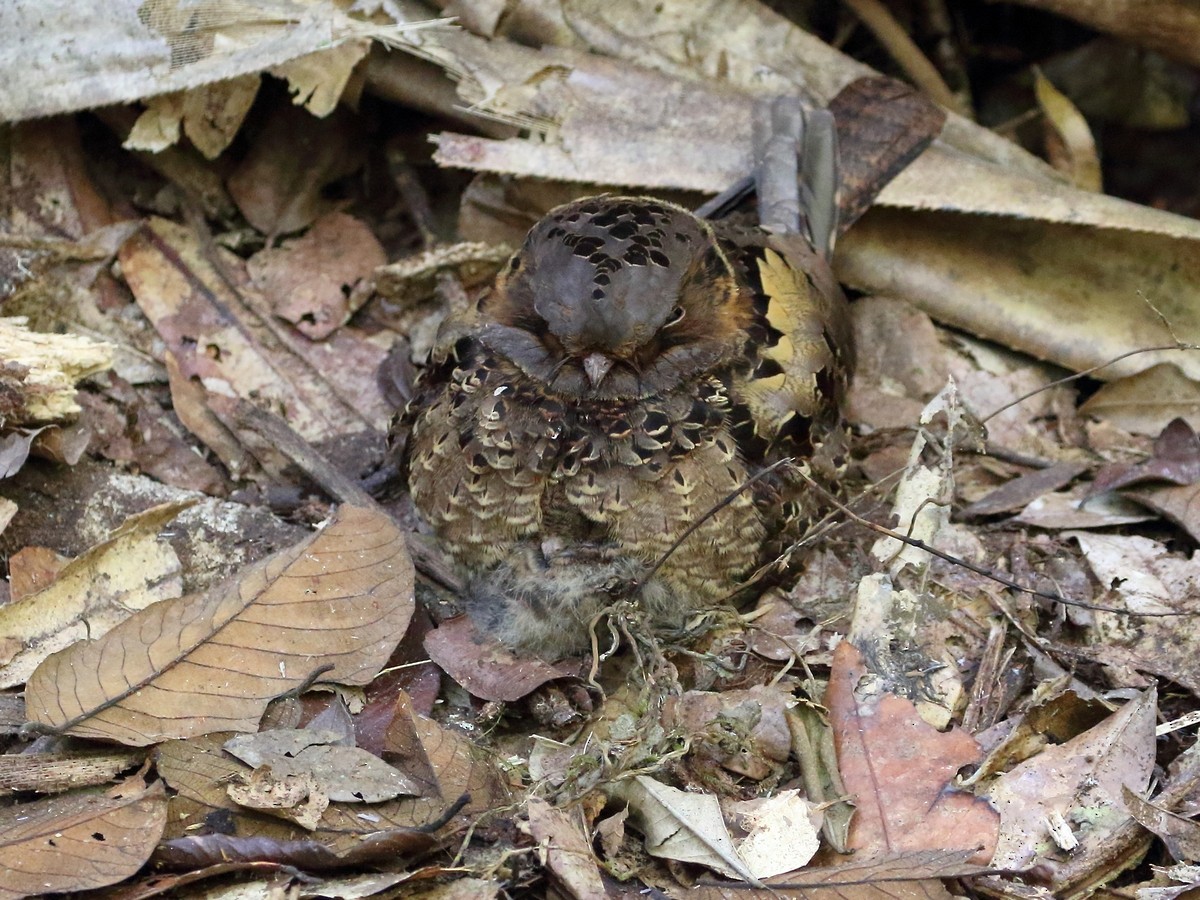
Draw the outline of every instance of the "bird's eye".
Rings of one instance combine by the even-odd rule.
[[[686,312],[681,306],[676,306],[671,312],[662,327],[666,328],[676,325],[684,319]]]
[[[522,261],[520,255],[514,255],[511,259],[509,265],[509,272],[516,272],[521,267]]]

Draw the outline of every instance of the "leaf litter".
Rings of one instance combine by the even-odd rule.
[[[1178,351],[1195,342],[1195,221],[1097,191],[1097,97],[1079,89],[1076,57],[1112,61],[1141,43],[1178,58],[1188,46],[1105,18],[1083,1],[1055,7],[1118,35],[1043,60],[1025,48],[1001,50],[1043,67],[1003,82],[1027,104],[1006,138],[958,114],[838,244],[838,275],[852,289],[860,363],[847,411],[857,433],[835,522],[796,555],[796,578],[746,612],[699,618],[679,640],[647,635],[635,607],[618,611],[619,654],[598,634],[599,659],[541,662],[489,646],[456,612],[453,571],[437,561],[403,497],[373,507],[356,486],[379,469],[388,417],[449,308],[466,308],[545,208],[606,185],[696,203],[749,172],[752,95],[794,92],[819,105],[869,68],[853,56],[902,21],[840,22],[849,54],[754,0],[707,5],[576,2],[461,9],[463,28],[424,27],[444,10],[386,3],[370,19],[320,2],[294,23],[208,17],[202,42],[157,5],[145,20],[123,7],[94,28],[93,42],[144,20],[162,40],[137,52],[172,62],[151,90],[124,66],[31,82],[13,56],[0,168],[0,536],[10,577],[0,614],[5,688],[24,686],[24,733],[10,728],[0,839],[4,898],[105,887],[144,897],[168,888],[190,897],[226,878],[249,890],[284,884],[298,896],[604,896],[650,888],[669,896],[820,895],[946,897],[945,878],[975,896],[1078,896],[1105,885],[1172,897],[1196,882],[1191,795],[1199,779],[1190,733],[1153,728],[1195,707],[1194,601],[1196,356]],[[268,414],[288,423],[295,442],[263,428]],[[1183,8],[1167,3],[1157,14],[1188,30]],[[20,27],[44,40],[46,30],[18,6]],[[972,110],[998,122],[989,96]],[[134,98],[89,117],[76,111]],[[892,535],[855,530],[860,518]]]

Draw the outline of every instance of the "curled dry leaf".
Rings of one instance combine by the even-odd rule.
[[[643,775],[631,779],[618,781],[607,787],[610,797],[629,805],[633,819],[646,838],[646,850],[654,856],[707,866],[731,878],[736,878],[758,885],[758,881],[739,856],[724,821],[718,800],[713,794],[685,792]]]
[[[54,580],[42,590],[0,607],[0,688],[22,684],[48,656],[88,637],[100,638],[131,615],[159,601],[178,597],[182,592],[180,561],[171,546],[156,537],[163,527],[196,501],[185,500],[160,504],[130,517],[105,541],[65,565]]]
[[[0,809],[0,869],[5,874],[0,881],[0,900],[11,900],[66,891],[81,891],[113,884],[133,875],[150,856],[162,834],[166,822],[167,798],[160,780],[147,787],[136,780],[104,794],[85,793],[66,795]]]
[[[1200,615],[1200,557],[1184,558],[1157,541],[1135,535],[1098,534],[1075,531],[1061,535],[1078,541],[1090,568],[1102,586],[1111,588],[1103,604],[1128,610],[1135,615],[1096,611],[1086,642],[1078,651],[1111,666],[1123,665],[1137,671],[1161,675],[1200,695],[1200,633],[1194,626],[1194,617]],[[1138,617],[1137,613],[1178,612],[1182,617]]]
[[[138,745],[223,730],[253,731],[270,699],[306,685],[311,679],[360,685],[370,682],[403,635],[413,611],[413,571],[402,534],[383,512],[344,506],[326,528],[297,545],[250,567],[233,581],[198,594],[152,605],[99,639],[75,645],[50,657],[33,673],[26,690],[27,719],[56,731]]]
[[[1069,177],[1072,183],[1083,190],[1098,191],[1102,190],[1101,169],[1095,141],[1087,121],[1067,96],[1063,93],[1036,67],[1034,73],[1036,99],[1045,117],[1047,153],[1053,165]]]
[[[1076,859],[1095,851],[1131,818],[1121,798],[1126,787],[1138,794],[1145,793],[1154,764],[1157,701],[1154,689],[1138,696],[1098,725],[1063,744],[1052,746],[1006,772],[991,788],[988,795],[1002,815],[1000,838],[992,864],[998,868],[1027,868],[1036,863],[1041,874],[1061,885],[1063,869],[1073,864],[1059,853],[1045,822],[1056,816],[1068,823],[1080,845]]]
[[[400,692],[397,721],[407,727],[407,736],[396,733],[388,754],[423,786],[423,796],[396,799],[371,805],[331,803],[311,834],[281,819],[268,818],[239,808],[229,797],[225,786],[249,773],[249,769],[221,749],[228,735],[212,735],[165,743],[156,750],[156,767],[173,792],[167,838],[183,838],[194,832],[194,824],[204,821],[231,821],[240,836],[278,841],[302,840],[316,842],[345,863],[379,858],[372,847],[387,848],[389,841],[441,819],[460,796],[469,795],[470,800],[453,821],[454,826],[466,826],[474,816],[503,802],[495,770],[462,736],[412,712],[406,695]],[[208,852],[200,845],[184,842],[198,853]],[[425,766],[424,779],[412,770],[418,765]]]

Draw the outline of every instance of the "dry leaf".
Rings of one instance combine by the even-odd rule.
[[[850,846],[871,855],[937,849],[972,850],[974,862],[987,863],[995,847],[998,817],[985,800],[950,788],[959,768],[979,760],[981,753],[974,739],[958,728],[942,733],[922,721],[911,701],[880,691],[877,679],[870,675],[858,650],[845,640],[836,648],[826,702],[837,741],[839,769],[848,791],[853,795],[857,811],[850,831]]]
[[[1079,855],[1098,848],[1130,818],[1121,799],[1125,787],[1137,793],[1145,792],[1154,764],[1156,694],[1153,689],[1138,696],[1097,726],[1063,744],[1047,747],[1041,754],[1019,764],[1000,777],[988,792],[1001,816],[1000,839],[991,865],[1000,868],[1027,868],[1036,862],[1043,877],[1051,878],[1070,862],[1063,862],[1045,823],[1053,815],[1067,822],[1082,846]]]
[[[577,674],[577,668],[568,661],[552,664],[528,655],[518,655],[502,645],[492,636],[480,633],[469,616],[459,616],[443,623],[424,637],[424,646],[431,659],[458,683],[472,694],[483,699],[509,702],[520,699],[547,682]]]
[[[1190,425],[1183,419],[1174,419],[1156,439],[1152,456],[1137,463],[1115,463],[1104,466],[1096,474],[1093,480],[1092,491],[1099,493],[1146,482],[1164,481],[1179,485],[1191,485],[1200,480],[1200,440]]]
[[[157,539],[160,531],[182,511],[194,505],[192,500],[163,503],[128,518],[108,539],[65,565],[52,583],[36,593],[0,607],[0,688],[23,684],[48,656],[87,638],[98,639],[137,612],[159,601],[179,597],[182,592],[180,562],[170,545]]]
[[[732,878],[737,878],[755,885],[760,884],[738,855],[723,819],[719,803],[714,795],[685,792],[643,775],[616,782],[607,787],[610,797],[629,805],[632,819],[646,838],[646,849],[653,856],[704,865]]]
[[[413,575],[403,536],[384,513],[344,506],[327,527],[296,546],[245,569],[236,581],[196,595],[154,604],[97,640],[77,644],[48,658],[29,679],[25,698],[29,720],[62,732],[138,745],[223,730],[254,731],[269,700],[316,679],[320,681],[362,685],[371,680],[402,636],[413,611]]]
[[[1017,523],[1050,530],[1093,528],[1104,528],[1147,521],[1153,518],[1139,505],[1115,494],[1090,495],[1090,484],[1079,484],[1066,491],[1048,493],[1030,502],[1013,520]]]
[[[344,213],[336,212],[320,217],[302,237],[283,243],[281,247],[261,250],[247,262],[247,271],[279,317],[294,324],[299,331],[314,340],[322,340],[343,324],[356,309],[349,301],[358,295],[360,305],[364,298],[356,288],[387,260],[384,250],[370,229],[360,221]]]
[[[331,800],[344,802],[377,803],[403,795],[414,796],[424,795],[424,790],[401,772],[366,751],[356,747],[329,745],[339,737],[333,732],[304,729],[276,729],[271,731],[231,738],[224,745],[225,750],[250,765],[257,767],[269,766],[276,778],[307,774],[311,775],[315,785]]]
[[[193,442],[187,440],[173,418],[152,396],[150,388],[134,386],[112,372],[92,380],[102,385],[100,393],[80,392],[79,399],[85,410],[83,418],[93,432],[89,451],[112,461],[127,464],[136,470],[166,484],[215,496],[228,494],[227,480],[219,468],[197,452]]]
[[[406,24],[379,24],[352,14],[335,3],[322,2],[296,7],[280,0],[264,0],[234,5],[213,3],[181,7],[171,3],[146,5],[138,0],[129,0],[85,10],[72,3],[55,1],[10,3],[3,30],[22,39],[10,42],[0,60],[0,75],[8,88],[0,100],[0,121],[13,121],[131,101],[165,92],[187,89],[260,70],[310,53],[371,37],[392,45],[405,40]],[[57,52],[67,42],[77,50],[67,55]],[[390,3],[386,9],[394,14],[398,6]]]
[[[358,132],[362,124],[346,111],[319,120],[289,104],[279,105],[267,116],[248,153],[227,180],[229,192],[244,216],[261,233],[270,236],[295,232],[311,225],[319,216],[336,208],[335,204],[324,196],[323,191],[331,183],[354,172],[362,165],[365,142]]]
[[[365,37],[287,61],[271,68],[271,73],[287,80],[295,104],[302,105],[314,116],[323,117],[333,112],[343,94],[356,66],[371,49],[372,41]],[[391,6],[388,11],[394,13],[397,7]],[[348,102],[356,104],[357,96]]]
[[[1200,695],[1200,631],[1191,626],[1191,617],[1200,613],[1196,599],[1200,596],[1200,557],[1184,558],[1154,540],[1134,535],[1115,535],[1064,531],[1062,537],[1077,539],[1089,566],[1102,586],[1109,589],[1104,605],[1128,610],[1134,615],[1095,611],[1086,644],[1079,649],[1111,666],[1127,666],[1134,670],[1162,675]],[[1172,611],[1186,614],[1182,617],[1138,617],[1139,612],[1159,613]]]
[[[1194,541],[1200,544],[1200,483],[1181,486],[1147,486],[1139,489],[1122,491],[1122,496],[1129,498],[1161,515],[1187,531]]]
[[[1075,186],[1083,190],[1098,192],[1102,190],[1101,169],[1094,138],[1087,121],[1075,106],[1036,66],[1034,72],[1036,99],[1045,117],[1047,154],[1052,164],[1066,175]]]
[[[572,812],[556,809],[540,798],[531,798],[527,805],[530,833],[539,844],[547,867],[562,883],[571,897],[577,900],[602,900],[608,896],[598,868],[598,863],[581,826],[580,808],[576,807]]]
[[[1156,436],[1175,418],[1183,418],[1194,428],[1200,427],[1200,383],[1186,375],[1174,364],[1163,363],[1105,385],[1084,403],[1079,412],[1101,419],[1105,419],[1131,433]]]
[[[76,793],[0,809],[0,867],[5,873],[0,885],[0,900],[11,900],[67,891],[80,891],[111,885],[132,875],[148,860],[164,829],[167,813],[166,794],[160,781],[145,787],[136,779],[106,794]]]
[[[1200,825],[1193,820],[1177,814],[1141,797],[1126,786],[1121,792],[1126,809],[1137,822],[1163,840],[1172,857],[1176,860],[1200,860]]]
[[[799,869],[807,864],[820,847],[819,833],[823,813],[796,790],[785,790],[771,797],[729,804],[726,810],[747,834],[737,845],[739,855],[754,874],[762,879]]]
[[[964,508],[959,515],[965,521],[1013,511],[1027,506],[1048,493],[1063,487],[1089,468],[1085,463],[1065,462],[1042,469],[1034,470],[1009,481],[983,498]]]
[[[178,92],[172,92],[150,98],[145,109],[134,124],[123,145],[127,149],[158,153],[178,143],[182,129],[195,148],[211,161],[224,151],[236,136],[257,95],[261,79],[257,72]]]
[[[308,340],[290,335],[264,310],[253,307],[262,301],[250,290],[232,291],[191,230],[157,218],[122,247],[120,258],[124,275],[144,312],[167,342],[176,407],[187,426],[218,453],[236,476],[243,462],[237,442],[231,446],[220,437],[232,431],[269,464],[281,470],[288,464],[255,436],[239,432],[233,410],[239,397],[282,413],[294,429],[309,442],[318,443],[373,428],[367,417],[370,405],[340,397],[336,384],[318,375],[288,344]],[[244,278],[242,263],[231,254],[217,250],[223,268],[239,280]],[[202,391],[203,405],[182,390]],[[343,367],[352,368],[357,359],[344,360]]]
[[[837,900],[949,900],[953,897],[938,879],[964,877],[980,874],[985,869],[969,863],[970,851],[933,850],[856,859],[852,862],[826,867],[811,867],[770,878],[766,883],[769,888],[779,891],[796,891],[795,896],[819,898],[831,897]],[[745,890],[704,885],[691,888],[687,897],[698,900],[735,900],[748,894]]]

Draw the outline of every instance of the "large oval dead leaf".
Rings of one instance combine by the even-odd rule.
[[[237,579],[200,594],[154,604],[95,641],[79,643],[49,657],[31,676],[26,691],[27,719],[57,731],[139,745],[219,731],[254,731],[267,702],[316,678],[326,682],[362,685],[371,680],[404,634],[413,611],[413,571],[402,534],[384,513],[344,506],[326,528],[295,546],[246,569]]]
[[[57,797],[0,810],[0,869],[4,874],[0,882],[0,900],[9,900],[55,892],[84,890],[113,884],[134,874],[146,862],[161,836],[166,823],[167,801],[161,781],[147,788],[121,785],[108,795],[89,793]]]

